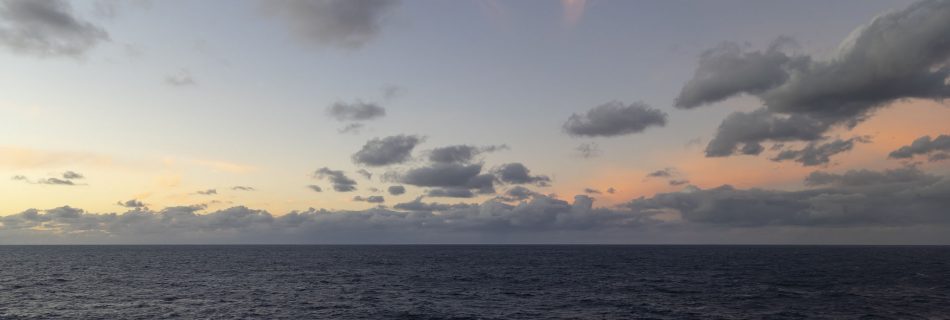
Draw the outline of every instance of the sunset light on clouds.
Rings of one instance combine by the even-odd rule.
[[[0,219],[0,243],[897,243],[950,244],[950,141],[950,82],[950,1],[905,1],[701,2],[577,0],[549,1],[192,1],[0,0]]]

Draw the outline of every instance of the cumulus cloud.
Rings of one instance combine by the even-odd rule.
[[[383,166],[402,163],[410,159],[411,153],[415,146],[423,141],[421,137],[413,135],[397,135],[383,138],[375,138],[369,141],[357,152],[351,157],[355,163],[370,166]]]
[[[320,186],[316,185],[308,185],[307,188],[311,189],[313,191],[318,192],[322,192],[323,190]]]
[[[454,145],[444,147],[436,148],[430,151],[428,159],[432,162],[437,163],[469,163],[479,154],[508,149],[507,145],[497,145],[481,147],[466,145]]]
[[[575,136],[598,137],[609,137],[636,133],[640,133],[650,126],[665,126],[667,120],[667,114],[657,109],[652,108],[641,102],[637,102],[626,105],[618,101],[613,101],[590,109],[584,114],[573,114],[563,125],[563,129],[569,134]]]
[[[612,187],[610,187],[606,190],[608,194],[614,194],[616,191],[616,189]]]
[[[378,36],[381,30],[385,16],[393,10],[399,2],[395,0],[364,0],[358,1],[338,0],[269,0],[263,2],[266,10],[286,22],[295,34],[305,40],[318,45],[339,47],[347,49],[359,49]]]
[[[51,178],[44,178],[46,179],[41,179],[36,181],[36,183],[40,184],[57,185],[62,185],[73,186],[77,184],[72,181],[67,179]]]
[[[530,170],[524,165],[520,163],[508,163],[501,166],[495,170],[498,177],[502,182],[513,184],[535,184],[541,186],[547,186],[551,180],[548,176],[542,175],[531,175]]]
[[[950,35],[950,2],[925,0],[915,3],[904,9],[879,16],[856,30],[842,42],[835,58],[822,61],[809,56],[785,54],[774,45],[763,51],[748,51],[736,45],[727,44],[703,54],[695,75],[684,87],[677,99],[677,107],[692,108],[742,94],[753,95],[762,101],[766,108],[749,113],[738,112],[726,118],[720,126],[715,138],[707,145],[706,156],[728,156],[736,153],[757,154],[763,150],[761,143],[767,141],[814,141],[822,138],[828,130],[840,126],[850,128],[868,118],[874,110],[884,107],[897,100],[911,98],[941,100],[950,96],[950,88],[946,80],[950,74],[950,44],[945,41]]]
[[[397,186],[388,186],[387,190],[389,194],[395,196],[404,194],[406,192],[406,188],[405,187],[400,185],[395,185]]]
[[[645,176],[648,178],[665,178],[672,177],[675,173],[675,169],[673,168],[666,168],[658,170],[649,173]]]
[[[536,196],[544,196],[539,193],[522,186],[514,186],[505,192],[504,196],[498,198],[501,200],[509,202],[526,200]]]
[[[332,170],[324,166],[316,171],[313,176],[319,179],[329,179],[334,190],[338,192],[348,192],[355,191],[357,183],[356,181],[346,176],[343,171],[336,170]],[[323,191],[315,189],[311,185],[311,189],[318,192]]]
[[[864,137],[856,137],[844,140],[838,139],[829,142],[821,143],[813,141],[808,143],[805,147],[799,150],[791,149],[784,150],[777,154],[772,160],[778,162],[788,160],[793,160],[800,163],[805,166],[810,166],[823,165],[829,163],[831,156],[841,153],[849,151],[853,148],[855,143],[869,141]]]
[[[331,105],[327,110],[328,115],[339,121],[365,121],[380,118],[386,115],[386,110],[382,107],[373,103],[367,103],[360,101],[351,103],[337,102]]]
[[[437,194],[445,195],[450,193],[448,189],[454,189],[456,194],[458,194],[458,189],[475,189],[478,193],[487,194],[494,193],[494,176],[487,174],[481,174],[482,168],[482,164],[453,164],[437,163],[430,166],[411,169],[402,175],[398,180],[404,183],[415,186],[439,188],[434,190]]]
[[[122,213],[91,213],[77,208],[65,207],[43,210],[32,209],[16,214],[0,217],[0,239],[7,243],[40,239],[44,242],[96,243],[393,243],[445,241],[462,234],[481,239],[487,235],[506,235],[511,236],[531,234],[543,240],[548,233],[577,232],[589,232],[593,234],[606,230],[631,230],[654,222],[624,209],[593,208],[593,199],[583,196],[576,197],[573,203],[545,196],[540,196],[515,205],[490,200],[478,205],[425,203],[420,200],[395,205],[393,210],[378,207],[360,211],[334,211],[311,209],[275,216],[268,212],[240,206],[201,214],[202,207],[171,207],[158,211],[135,209]]]
[[[206,190],[201,190],[196,192],[196,194],[201,195],[215,195],[217,194],[217,190],[215,189],[208,189]]]
[[[433,197],[465,198],[471,198],[475,196],[475,193],[470,190],[470,189],[462,187],[447,187],[443,188],[436,188],[427,190],[426,196]]]
[[[237,191],[255,191],[256,189],[252,187],[248,186],[235,186],[230,189]]]
[[[909,145],[900,147],[889,154],[889,158],[900,159],[905,159],[914,157],[916,155],[920,155],[931,154],[930,161],[937,161],[946,159],[946,154],[945,152],[950,151],[950,135],[944,135],[942,134],[933,139],[929,135],[923,136],[915,140]]]
[[[728,185],[710,189],[689,188],[682,192],[657,194],[653,197],[636,199],[624,205],[632,210],[644,214],[676,213],[684,222],[740,227],[781,226],[897,226],[950,223],[950,215],[945,211],[950,202],[950,181],[945,177],[926,174],[912,167],[879,172],[866,170],[849,171],[843,174],[815,173],[806,178],[806,183],[817,188],[798,191],[787,191],[756,189],[738,189]]]
[[[361,202],[376,203],[381,203],[385,202],[385,200],[383,196],[372,196],[366,197],[358,196],[354,196],[353,201]]]
[[[102,42],[109,41],[109,34],[100,27],[75,16],[71,5],[67,1],[55,0],[36,1],[32,0],[2,0],[0,4],[0,45],[16,53],[29,54],[45,57],[50,56],[69,56],[76,57],[81,56]]]

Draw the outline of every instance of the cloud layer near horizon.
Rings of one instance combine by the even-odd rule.
[[[461,239],[476,239],[485,243],[485,237],[497,237],[491,243],[517,239],[538,239],[565,233],[571,234],[575,243],[598,238],[603,231],[619,237],[670,230],[714,228],[718,230],[768,228],[832,228],[843,232],[858,228],[899,228],[925,225],[932,226],[950,226],[950,178],[924,173],[915,166],[880,171],[856,170],[839,173],[814,172],[806,178],[807,189],[795,191],[735,188],[728,185],[707,189],[690,186],[680,192],[661,193],[649,198],[641,197],[615,207],[594,207],[594,198],[579,194],[570,202],[515,187],[515,198],[497,198],[478,204],[448,204],[426,203],[420,198],[388,208],[380,207],[357,211],[336,211],[312,209],[275,216],[269,212],[241,206],[200,214],[203,206],[172,207],[152,212],[134,200],[124,213],[92,213],[69,207],[40,210],[33,209],[0,218],[0,240],[4,243],[32,242],[109,243],[379,243],[445,242]],[[946,234],[939,242],[950,241]],[[476,238],[458,238],[461,234]]]

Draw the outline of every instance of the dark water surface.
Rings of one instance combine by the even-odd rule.
[[[76,318],[81,319],[223,318],[301,319],[678,319],[686,318],[767,319],[950,319],[950,247],[679,246],[0,246],[0,319]]]

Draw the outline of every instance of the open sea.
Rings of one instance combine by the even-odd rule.
[[[488,319],[950,319],[950,247],[930,246],[465,246],[0,246],[0,319]]]

